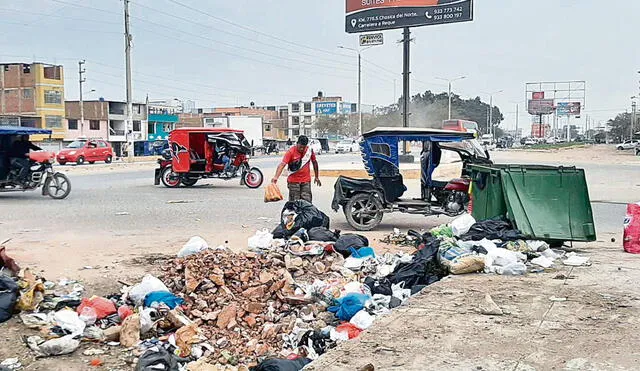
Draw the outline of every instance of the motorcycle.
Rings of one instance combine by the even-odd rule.
[[[29,172],[25,180],[18,179],[20,169],[14,167],[10,170],[7,178],[0,181],[0,192],[29,191],[35,190],[42,187],[42,196],[49,196],[54,199],[63,199],[67,197],[71,190],[71,184],[68,178],[64,174],[54,171],[52,165],[55,161],[55,153],[46,151],[29,152]]]

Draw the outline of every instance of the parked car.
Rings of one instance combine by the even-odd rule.
[[[625,150],[634,149],[640,142],[637,140],[628,140],[621,143],[616,146],[617,150]]]
[[[534,139],[536,138],[526,138],[524,142],[524,145],[536,145],[539,143]]]
[[[338,143],[335,149],[335,153],[344,153],[357,151],[359,150],[359,146],[356,142],[355,140],[349,139],[347,140],[343,140]]]
[[[74,162],[79,165],[83,164],[86,162],[92,164],[98,161],[103,161],[106,163],[111,163],[113,159],[114,153],[110,144],[103,140],[78,139],[69,144],[69,145],[60,151],[57,156],[57,161],[60,165],[64,165],[68,162]]]

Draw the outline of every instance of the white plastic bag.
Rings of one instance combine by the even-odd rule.
[[[580,256],[574,252],[571,252],[566,255],[566,259],[563,262],[564,265],[571,266],[578,266],[587,265],[590,259],[590,257],[588,257]]]
[[[201,252],[202,251],[208,249],[208,245],[206,241],[202,237],[198,236],[195,236],[190,238],[188,242],[184,245],[180,251],[178,252],[177,257],[181,258],[184,257]]]
[[[73,339],[75,335],[72,334],[46,341],[40,344],[29,343],[30,348],[44,356],[54,356],[68,354],[74,352],[78,348],[80,344],[80,340]],[[36,337],[29,337],[32,338],[38,338]]]
[[[84,307],[79,316],[79,319],[83,321],[86,325],[94,325],[97,319],[97,314],[94,308],[90,307],[86,306],[88,307]]]
[[[86,326],[85,322],[81,320],[76,312],[72,310],[63,309],[55,313],[54,318],[57,325],[64,330],[68,331],[73,335],[79,335],[83,333]]]
[[[140,313],[140,332],[141,334],[145,334],[151,330],[153,326],[154,322],[152,315],[153,313],[155,316],[156,309],[152,308],[144,308]]]
[[[362,330],[365,330],[369,328],[373,323],[375,319],[375,316],[373,316],[366,311],[365,310],[361,310],[358,312],[351,318],[350,323],[354,325]]]
[[[404,282],[400,282],[400,283],[391,285],[392,292],[392,296],[397,298],[403,302],[411,296],[411,290],[409,289],[404,289]]]
[[[270,248],[273,241],[273,236],[267,229],[263,229],[257,231],[255,235],[248,238],[248,249],[268,250]]]
[[[532,264],[540,266],[544,268],[549,268],[554,265],[553,264],[553,260],[548,258],[544,256],[540,256],[531,260]]]
[[[152,292],[161,291],[170,292],[170,290],[166,287],[162,281],[153,276],[148,274],[149,275],[145,275],[140,283],[135,285],[129,290],[128,297],[137,305],[142,305],[145,297],[148,293]]]
[[[464,214],[452,221],[450,224],[453,233],[457,238],[464,234],[467,233],[476,221],[470,214]]]

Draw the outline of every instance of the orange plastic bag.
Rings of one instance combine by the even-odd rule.
[[[269,183],[265,188],[265,192],[264,201],[265,203],[272,202],[277,202],[283,200],[283,196],[277,184],[271,183]]]

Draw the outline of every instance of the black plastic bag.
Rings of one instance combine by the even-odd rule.
[[[447,275],[447,271],[438,261],[437,255],[439,250],[440,240],[434,237],[429,237],[424,242],[424,247],[418,251],[411,262],[399,264],[393,272],[387,277],[392,284],[397,284],[404,282],[404,289],[412,289],[412,294],[414,286],[426,286],[438,281],[443,277]]]
[[[11,318],[13,314],[16,303],[18,297],[19,289],[16,283],[12,278],[0,273],[0,323],[4,322]]]
[[[329,217],[312,204],[304,200],[298,200],[286,202],[281,212],[280,225],[283,237],[276,237],[274,233],[274,238],[288,238],[290,237],[301,228],[309,230],[315,227],[322,227],[329,228],[330,221]],[[292,223],[289,224],[284,221],[284,216],[287,211],[293,211],[296,215]],[[278,227],[274,232],[278,231]]]
[[[254,367],[250,368],[250,371],[298,371],[302,369],[307,364],[311,363],[311,360],[307,358],[299,358],[294,360],[278,359],[269,359],[262,362]]]
[[[337,241],[340,236],[340,230],[332,231],[324,227],[314,227],[307,231],[308,232],[309,240],[313,241],[332,242]]]
[[[369,276],[364,279],[364,284],[370,288],[371,294],[380,294],[388,296],[391,296],[393,292],[392,293],[391,283],[388,278],[384,278],[377,280]]]
[[[285,237],[285,231],[281,224],[280,223],[272,232],[273,238],[276,239],[284,239]]]
[[[334,245],[334,249],[345,257],[349,257],[351,254],[350,248],[359,249],[359,248],[369,246],[369,240],[364,236],[356,234],[345,234],[340,236],[337,240]]]
[[[470,241],[468,240],[478,241],[485,238],[491,240],[498,239],[504,241],[513,241],[527,238],[519,231],[513,228],[510,222],[497,219],[496,220],[490,219],[477,222],[473,224],[468,232],[460,237],[464,241]]]
[[[179,362],[184,363],[190,360],[185,358],[180,358],[173,354],[163,347],[159,347],[156,349],[152,348],[146,351],[138,360],[136,367],[136,371],[154,371],[158,370],[171,371],[179,371]]]

